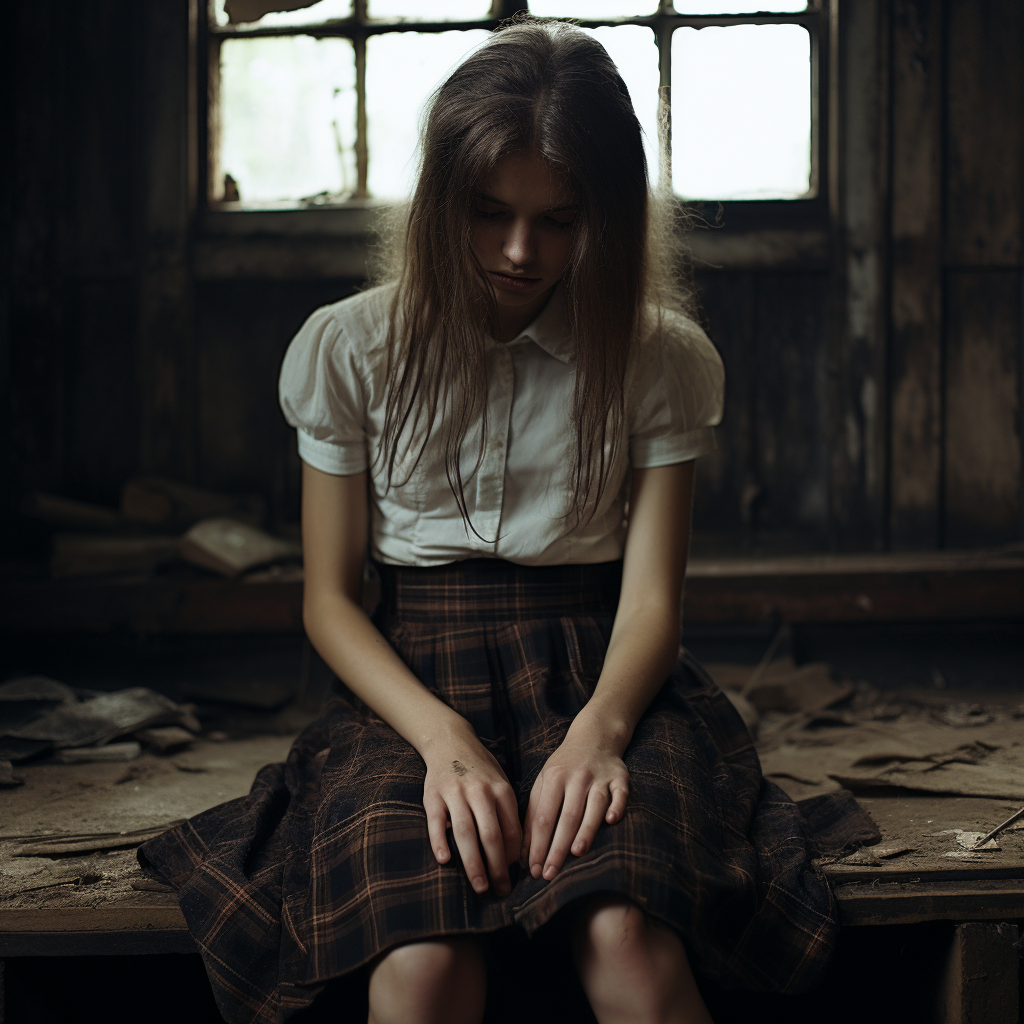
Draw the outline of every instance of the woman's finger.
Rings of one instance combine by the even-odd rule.
[[[621,819],[625,812],[629,790],[628,783],[621,783],[613,782],[610,786],[611,798],[611,803],[605,816],[606,823],[613,824]]]
[[[586,853],[589,849],[600,826],[604,820],[606,811],[611,803],[611,795],[607,786],[593,786],[590,791],[587,801],[586,809],[579,829],[570,849],[573,855],[579,857]]]
[[[510,865],[519,860],[523,839],[523,834],[518,815],[518,808],[514,792],[510,786],[500,791],[497,797],[496,807],[499,823],[504,839],[506,865]]]
[[[446,832],[448,817],[447,809],[442,799],[438,795],[429,796],[425,794],[424,799],[424,808],[426,813],[428,834],[435,857],[439,864],[447,863],[451,856],[447,841]]]
[[[476,892],[480,895],[488,889],[488,883],[483,859],[480,852],[476,825],[473,813],[464,799],[451,800],[449,808],[454,838],[468,879]]]
[[[534,805],[536,789],[531,794],[530,808],[528,810],[528,818],[530,822],[531,841],[528,858],[531,874],[535,879],[541,876],[561,810],[564,794],[563,786],[552,779],[548,779],[544,784]]]
[[[543,877],[550,881],[562,866],[569,850],[570,844],[580,828],[587,802],[587,790],[577,786],[570,786],[566,790],[557,825],[544,863]]]
[[[475,820],[477,834],[486,859],[488,872],[497,894],[502,897],[510,893],[510,884],[508,872],[508,862],[505,855],[505,842],[498,816],[493,795],[487,790],[480,790],[469,793],[469,804]]]

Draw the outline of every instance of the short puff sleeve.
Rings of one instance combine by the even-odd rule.
[[[630,463],[635,468],[650,468],[689,461],[715,450],[713,427],[721,421],[724,395],[724,368],[720,357],[705,333],[695,322],[680,314],[665,311],[657,329],[641,343],[632,392],[632,412],[629,441]]]
[[[301,459],[310,466],[332,475],[352,475],[365,470],[368,465],[365,419],[366,403],[357,353],[332,307],[324,307],[312,313],[288,346],[279,378],[279,399],[285,418],[298,432],[298,450]]]

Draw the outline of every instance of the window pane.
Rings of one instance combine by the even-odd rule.
[[[568,17],[586,19],[599,19],[621,17],[643,16],[655,13],[658,7],[658,0],[530,0],[529,7],[530,13],[543,17]]]
[[[648,171],[652,181],[656,180],[659,166],[658,155],[657,119],[659,82],[658,51],[653,30],[640,26],[607,26],[596,29],[585,29],[607,49],[626,85],[644,135],[644,146],[648,164]]]
[[[805,11],[807,7],[807,0],[774,0],[774,2],[753,0],[745,3],[740,0],[675,0],[674,6],[677,13],[681,14],[696,15],[739,14],[763,12],[768,13],[792,13]]]
[[[427,3],[422,0],[368,0],[368,17],[375,19],[401,19],[423,21],[469,20],[488,18],[491,12],[490,0],[431,0]]]
[[[366,40],[366,87],[368,163],[368,191],[376,197],[395,198],[407,195],[412,189],[420,118],[427,98],[457,64],[490,36],[484,29],[435,33],[404,32],[373,35]]]
[[[672,42],[672,167],[674,191],[688,198],[735,199],[795,198],[809,191],[810,159],[810,36],[804,28],[794,25],[745,25],[675,30]]]
[[[263,27],[289,27],[320,23],[330,20],[349,17],[352,13],[352,0],[322,0],[300,10],[274,12],[268,13],[253,23]],[[214,0],[214,14],[216,23],[223,26],[230,23],[225,9],[225,0]]]
[[[305,36],[226,40],[221,45],[221,170],[236,180],[241,201],[256,202],[303,198],[326,191],[340,197],[355,189],[355,71],[353,45],[348,39],[315,39]]]

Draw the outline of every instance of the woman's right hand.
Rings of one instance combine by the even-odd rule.
[[[424,756],[427,767],[423,800],[431,844],[438,862],[443,865],[452,858],[445,831],[450,820],[454,838],[470,883],[479,895],[487,891],[489,878],[497,896],[504,898],[510,891],[509,866],[519,859],[522,834],[515,794],[499,764],[465,722],[465,728],[458,726],[433,743]]]

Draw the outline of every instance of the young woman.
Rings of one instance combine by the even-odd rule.
[[[371,1022],[480,1022],[485,1009],[487,938],[513,926],[544,935],[556,918],[598,1022],[709,1021],[689,965],[724,984],[775,990],[806,987],[825,963],[836,924],[829,890],[809,864],[803,818],[781,792],[762,780],[750,739],[728,702],[679,644],[680,601],[689,538],[694,459],[712,449],[724,379],[718,354],[688,314],[661,216],[653,209],[639,127],[624,84],[600,44],[569,25],[520,21],[502,29],[439,87],[426,122],[421,171],[385,284],[313,313],[292,343],[282,368],[280,397],[303,459],[304,621],[311,641],[343,683],[322,717],[299,737],[286,764],[263,768],[249,797],[217,808],[142,848],[146,868],[174,884],[207,963],[222,1012],[231,1020],[279,1020],[304,1007],[330,979],[365,971]],[[378,567],[383,600],[372,619],[362,609],[366,553]]]

